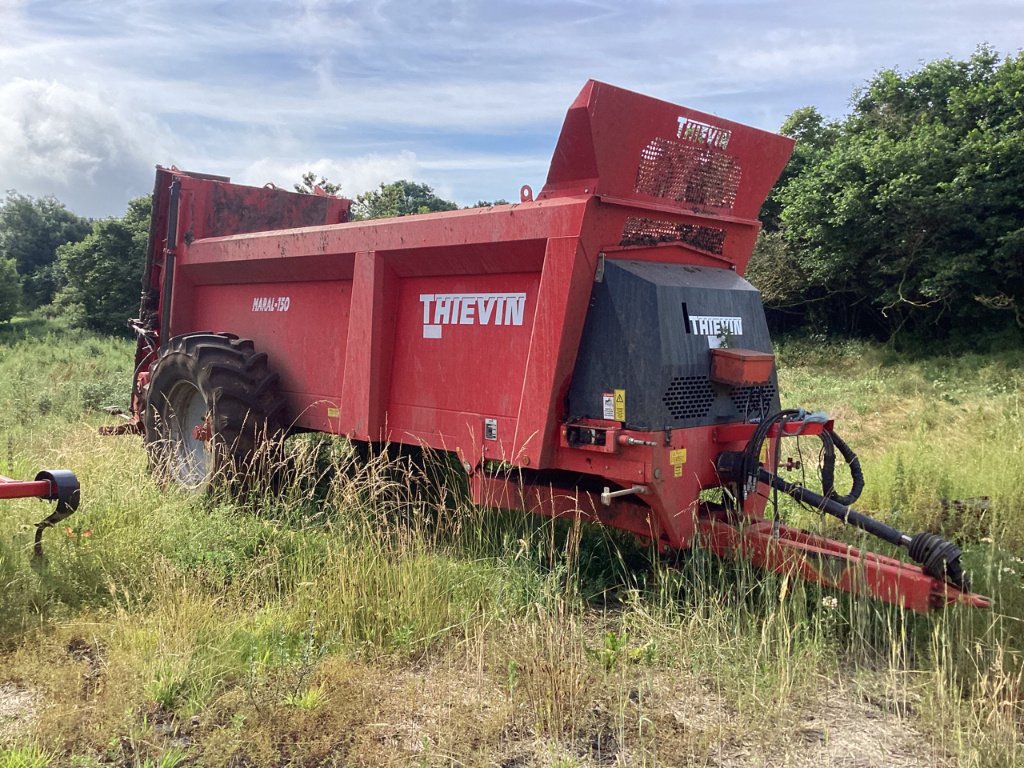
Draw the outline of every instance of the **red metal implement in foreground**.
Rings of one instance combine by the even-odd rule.
[[[268,432],[311,430],[343,435],[359,445],[391,443],[452,453],[467,473],[473,498],[479,504],[597,520],[632,532],[667,551],[687,549],[701,536],[714,551],[923,611],[953,602],[988,603],[968,591],[955,546],[930,534],[906,535],[850,509],[862,485],[858,461],[825,417],[780,409],[772,348],[759,293],[742,278],[759,229],[758,211],[791,154],[792,140],[591,80],[569,108],[544,187],[535,198],[527,186],[516,204],[374,221],[348,221],[350,200],[233,185],[226,179],[159,168],[141,314],[132,324],[138,336],[131,427],[143,433],[155,464],[184,486],[206,487],[223,472],[246,471]],[[788,528],[764,516],[768,494],[783,493],[908,549],[921,568]],[[781,479],[781,439],[798,435],[820,440],[825,460],[821,495]],[[842,497],[830,481],[837,450],[852,468],[855,489]],[[702,490],[722,488],[720,503],[703,502]]]
[[[76,476],[68,470],[43,470],[38,473],[33,481],[22,481],[0,476],[0,499],[5,500],[21,498],[35,498],[57,502],[54,511],[37,525],[34,542],[34,557],[39,558],[43,557],[42,544],[42,536],[45,529],[54,525],[69,516],[78,508],[80,497],[80,487]]]

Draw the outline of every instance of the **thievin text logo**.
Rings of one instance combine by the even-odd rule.
[[[418,297],[423,306],[423,338],[441,338],[443,325],[519,326],[523,325],[526,299],[526,292],[522,293],[468,293],[422,294]]]
[[[678,116],[677,138],[713,147],[722,150],[726,150],[731,138],[731,131],[706,123],[682,116]]]
[[[731,338],[743,335],[742,317],[732,316],[688,316],[689,324],[686,332],[694,334],[706,336],[710,347],[715,348],[726,346],[732,346]]]

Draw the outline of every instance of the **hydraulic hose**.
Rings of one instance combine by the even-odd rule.
[[[822,473],[822,494],[817,493],[801,485],[790,483],[760,464],[760,450],[772,427],[778,423],[780,439],[787,421],[826,421],[828,417],[821,413],[809,414],[801,409],[785,409],[759,422],[743,452],[721,454],[716,462],[721,475],[737,479],[738,501],[741,507],[744,497],[753,493],[759,482],[862,530],[894,545],[906,548],[910,557],[921,566],[923,571],[934,578],[945,581],[964,591],[970,591],[969,577],[963,570],[960,560],[961,550],[954,544],[933,533],[922,532],[912,536],[856,510],[849,505],[860,496],[864,486],[864,477],[857,454],[834,432],[825,428],[821,433],[824,450]],[[851,491],[845,495],[837,494],[834,487],[835,453],[837,449],[849,466],[852,478]]]
[[[823,495],[845,506],[851,505],[859,498],[864,487],[864,477],[858,456],[840,436],[831,430],[825,429],[820,435],[823,445],[823,457],[821,475]],[[852,486],[849,494],[843,495],[837,494],[834,487],[835,455],[836,448],[843,457],[849,467],[852,479]]]
[[[961,552],[957,546],[935,534],[923,532],[912,537],[895,528],[840,503],[835,499],[823,496],[802,486],[791,483],[763,468],[758,471],[758,480],[796,499],[835,517],[845,523],[856,527],[895,545],[907,548],[909,556],[920,565],[926,573],[934,578],[946,581],[965,592],[971,590],[968,576],[963,570],[960,560]]]
[[[772,426],[780,422],[803,415],[804,411],[800,409],[784,409],[758,423],[742,454],[741,471],[742,481],[738,486],[739,501],[741,505],[744,497],[755,492],[760,464],[760,454],[761,448]]]
[[[821,476],[823,496],[834,500],[845,507],[853,504],[860,496],[864,488],[865,480],[858,456],[840,436],[826,427],[820,433],[823,449]],[[778,423],[781,437],[785,422],[794,420],[826,422],[828,417],[822,412],[809,413],[802,409],[784,409],[760,422],[743,452],[742,471],[744,482],[739,489],[741,498],[752,493],[756,485],[761,449],[772,427]],[[843,495],[838,494],[834,486],[836,449],[850,468],[852,483],[850,493]]]
[[[33,559],[37,562],[41,562],[45,559],[42,547],[42,538],[44,530],[57,524],[72,514],[78,509],[80,501],[80,484],[74,473],[68,470],[59,469],[57,470],[42,470],[36,475],[35,480],[45,480],[49,482],[51,487],[51,494],[46,498],[57,502],[54,510],[43,520],[37,524],[34,538]]]

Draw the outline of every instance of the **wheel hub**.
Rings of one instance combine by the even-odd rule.
[[[209,413],[207,414],[201,423],[192,428],[192,435],[195,440],[206,443],[212,438],[212,426]]]
[[[171,434],[172,450],[171,468],[180,483],[186,487],[194,488],[199,487],[205,482],[213,467],[212,444],[213,429],[210,412],[204,397],[192,383],[182,382],[172,392],[170,398],[172,426]]]

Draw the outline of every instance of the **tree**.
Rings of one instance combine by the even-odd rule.
[[[341,191],[341,185],[329,181],[322,174],[317,179],[317,174],[311,170],[302,175],[301,179],[301,183],[293,185],[294,191],[304,194],[316,194],[317,189],[329,195],[338,195]]]
[[[438,197],[429,185],[403,180],[399,180],[388,184],[381,183],[378,189],[358,195],[353,206],[354,218],[371,219],[418,214],[440,211],[456,210],[458,206],[453,202]]]
[[[0,258],[0,323],[9,321],[19,309],[21,300],[21,286],[15,260],[11,258]]]
[[[1024,54],[1001,59],[984,47],[967,61],[939,60],[909,74],[883,70],[855,95],[851,114],[838,123],[827,123],[811,108],[794,113],[783,128],[801,140],[792,164],[772,198],[778,209],[766,208],[770,230],[780,231],[785,240],[787,267],[794,267],[782,294],[819,329],[889,337],[901,331],[930,336],[1015,323],[1024,329],[1024,98]],[[779,249],[770,252],[778,263]]]
[[[27,307],[34,308],[50,302],[57,290],[56,275],[53,268],[58,247],[66,243],[79,241],[87,235],[90,229],[90,221],[72,213],[54,197],[35,198],[9,191],[0,207],[0,259],[13,259],[24,285],[24,300]]]
[[[783,123],[779,131],[783,135],[793,138],[796,142],[791,158],[761,210],[760,217],[766,232],[775,232],[781,228],[781,214],[783,206],[781,192],[791,179],[799,176],[807,167],[819,162],[835,143],[838,138],[840,130],[836,123],[827,121],[815,107],[802,107],[793,112]]]
[[[111,218],[94,222],[90,233],[80,242],[65,245],[58,249],[59,268],[66,282],[55,302],[69,310],[83,326],[104,333],[124,333],[126,320],[138,311],[141,278],[146,258],[152,203],[150,196],[131,200],[123,219]]]

